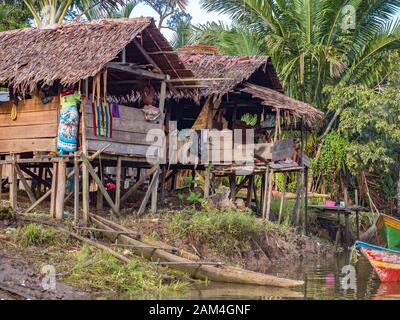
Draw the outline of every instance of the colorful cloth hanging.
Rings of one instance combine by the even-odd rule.
[[[60,97],[61,108],[59,118],[58,126],[57,149],[59,155],[63,155],[66,152],[74,152],[77,150],[78,140],[79,118],[79,114],[77,104],[80,99],[80,95],[72,90],[61,92]]]
[[[103,101],[96,101],[92,104],[93,112],[93,122],[94,132],[95,136],[101,136],[105,137],[112,138],[112,114],[110,106],[108,103],[103,104]]]

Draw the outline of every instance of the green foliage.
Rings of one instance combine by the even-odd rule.
[[[75,264],[70,275],[64,281],[68,284],[79,287],[84,288],[88,287],[116,293],[125,293],[131,298],[150,299],[159,298],[169,294],[184,292],[188,287],[188,283],[184,282],[175,282],[171,284],[165,284],[161,275],[153,264],[136,257],[135,257],[127,264],[108,254],[85,245],[80,251],[72,254]]]
[[[53,228],[49,227],[45,227],[39,224],[32,223],[22,227],[18,227],[16,231],[13,235],[13,240],[15,243],[25,247],[30,246],[51,245],[56,243],[57,238],[60,234]]]
[[[241,121],[245,122],[247,125],[251,126],[255,126],[257,123],[257,115],[248,113],[246,113],[241,117]]]
[[[185,210],[172,216],[167,226],[173,233],[192,238],[202,243],[207,243],[219,248],[224,252],[234,249],[243,249],[243,245],[252,237],[256,236],[261,229],[261,224],[254,224],[254,219],[249,213],[235,210],[227,210],[223,212],[214,212],[216,211],[205,212]]]
[[[333,131],[326,136],[322,149],[321,154],[317,162],[313,162],[313,169],[321,173],[324,177],[329,178],[330,181],[333,181],[340,172],[344,172],[346,168],[346,158],[348,151],[349,146],[349,142],[342,136],[336,131]]]
[[[203,7],[208,10],[227,14],[248,33],[257,40],[257,47],[261,49],[261,53],[272,57],[272,61],[285,88],[289,95],[325,109],[326,96],[322,93],[325,86],[331,84],[339,84],[343,86],[355,83],[361,83],[372,86],[380,82],[390,70],[387,57],[384,53],[398,49],[400,45],[400,23],[395,17],[399,7],[399,0],[369,1],[328,0],[313,1],[307,0],[303,1],[293,0],[280,1],[274,0],[202,0]],[[348,3],[353,6],[356,13],[355,28],[342,28],[346,17],[343,10]],[[218,46],[219,37],[214,35],[215,42]],[[241,39],[241,35],[237,34],[235,39]],[[198,39],[199,44],[202,39],[200,35]]]
[[[0,7],[0,32],[14,29],[25,28],[29,26],[29,22],[30,14],[28,10],[21,1],[12,1],[8,0],[3,2],[3,3]]]
[[[258,38],[256,34],[252,32],[245,27],[238,24],[229,27],[220,21],[218,22],[208,22],[204,24],[200,24],[192,27],[190,42],[193,43],[203,44],[216,46],[221,54],[228,55],[256,55],[263,54],[264,52],[261,46],[261,39]]]
[[[270,222],[263,223],[262,221],[256,218],[248,211],[233,209],[228,209],[221,211],[216,210],[200,211],[188,209],[170,216],[167,225],[168,230],[172,233],[181,237],[186,237],[194,240],[202,244],[206,244],[214,248],[222,254],[227,254],[244,250],[249,246],[251,240],[258,240],[263,232],[276,232],[282,235],[287,233],[287,228]]]

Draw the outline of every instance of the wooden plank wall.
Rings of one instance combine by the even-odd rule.
[[[106,149],[105,153],[119,155],[145,157],[149,147],[158,136],[157,135],[148,134],[149,130],[154,129],[164,129],[164,115],[162,115],[154,122],[150,122],[145,120],[142,110],[131,107],[123,106],[119,106],[120,118],[113,118],[112,138],[94,136],[92,105],[86,104],[86,118],[85,123],[88,151],[94,152],[111,143],[110,147]],[[153,140],[147,141],[146,139],[146,135]]]
[[[18,102],[17,111],[17,119],[12,121],[11,116],[12,102],[7,102],[0,104],[0,153],[16,153],[36,151],[48,151],[46,152],[56,151],[56,145],[57,129],[59,106],[59,97],[54,97],[52,102],[43,105],[38,96],[34,98],[20,101]]]

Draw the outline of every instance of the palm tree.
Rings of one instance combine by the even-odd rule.
[[[73,11],[80,12],[91,11],[97,14],[100,12],[108,12],[115,9],[118,4],[124,4],[123,0],[23,0],[32,15],[37,26],[40,27],[48,25],[59,24],[63,23],[68,12]]]
[[[400,0],[278,0],[202,0],[203,7],[210,11],[216,11],[230,15],[233,20],[245,26],[251,32],[257,34],[257,38],[262,39],[265,54],[270,55],[281,79],[283,84],[289,95],[325,109],[325,101],[323,91],[325,85],[332,84],[345,86],[354,83],[373,85],[380,82],[384,74],[388,72],[385,52],[400,48],[400,20],[393,18],[400,6]]]
[[[228,55],[236,55],[240,56],[251,55],[260,55],[265,54],[265,50],[262,45],[262,41],[258,36],[258,34],[253,33],[243,26],[237,24],[230,27],[220,21],[218,22],[210,22],[198,25],[192,27],[190,38],[190,43],[198,43],[216,46],[221,54]]]

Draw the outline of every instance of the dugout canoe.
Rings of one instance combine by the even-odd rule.
[[[356,247],[360,249],[362,253],[368,260],[377,274],[380,279],[381,283],[400,282],[400,251],[393,250],[377,246],[363,242],[357,241],[355,244]]]
[[[136,240],[122,233],[118,238],[119,243],[131,245],[130,249],[137,255],[141,256],[151,261],[172,263],[167,267],[184,272],[197,279],[228,283],[245,284],[267,286],[286,288],[295,287],[303,285],[305,281],[281,278],[274,276],[233,267],[222,265],[223,266],[202,265],[200,261],[186,259],[178,254],[173,254],[161,248],[153,248],[146,242]],[[117,223],[113,222],[112,226],[106,222],[107,220],[103,218],[101,220],[92,215],[90,215],[92,222],[100,229],[116,230]],[[104,235],[113,241],[115,240],[115,234],[104,232]],[[126,229],[121,226],[120,230]]]
[[[400,222],[399,220],[387,215],[381,214],[378,219],[376,223],[376,226],[379,231],[386,241],[389,249],[396,250],[400,250]]]

